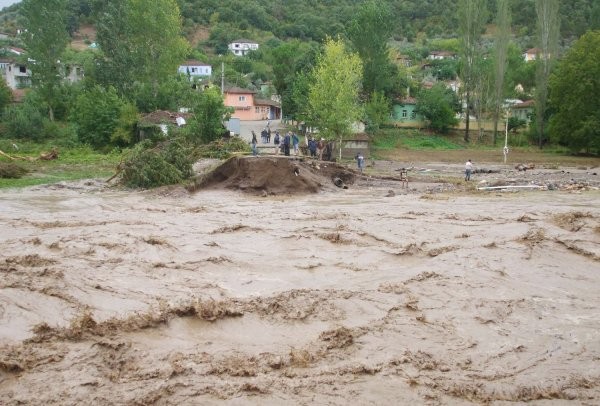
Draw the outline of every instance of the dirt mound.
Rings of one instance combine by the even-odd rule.
[[[354,183],[355,173],[347,168],[332,162],[320,162],[292,157],[259,157],[245,156],[243,157],[233,157],[211,171],[200,176],[196,179],[191,189],[195,190],[206,188],[224,188],[259,194],[279,195],[284,194],[305,194],[316,193],[326,188],[335,190],[334,179],[340,179],[344,185],[350,185]]]

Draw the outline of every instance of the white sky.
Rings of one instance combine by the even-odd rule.
[[[17,3],[21,0],[0,0],[0,9],[1,9],[5,7],[9,6],[15,3]]]

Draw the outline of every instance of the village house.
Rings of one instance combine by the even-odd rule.
[[[31,72],[26,65],[15,61],[11,59],[0,59],[0,72],[7,85],[11,89],[19,89],[26,88],[31,86]]]
[[[519,119],[525,121],[528,125],[531,121],[531,117],[534,112],[535,104],[534,100],[530,100],[519,103],[513,104],[510,109],[511,116]]]
[[[236,56],[245,56],[250,52],[259,49],[259,44],[254,41],[245,39],[239,39],[232,42],[228,45],[228,49]]]
[[[427,59],[432,60],[436,60],[453,59],[457,56],[454,52],[446,51],[431,51],[427,58]]]
[[[281,118],[281,110],[280,103],[272,100],[261,99],[256,97],[257,92],[252,90],[235,87],[224,88],[224,102],[225,106],[234,108],[232,118],[237,118],[243,121],[250,120],[272,120]]]
[[[188,60],[183,63],[179,66],[178,71],[181,74],[188,75],[189,79],[209,77],[212,75],[212,66],[195,60]]]
[[[13,90],[27,88],[31,87],[31,71],[27,65],[12,59],[0,58],[0,72],[8,87]],[[64,81],[72,84],[80,81],[84,78],[83,68],[77,64],[65,64],[60,67],[61,74]]]
[[[537,58],[542,56],[542,50],[539,48],[532,48],[525,51],[522,55],[523,59],[527,62],[533,61],[537,60]],[[551,54],[546,54],[543,59],[548,59],[549,55]]]
[[[424,120],[416,111],[417,100],[412,97],[405,97],[394,102],[392,107],[391,120],[395,126],[400,127],[420,128],[423,126]]]

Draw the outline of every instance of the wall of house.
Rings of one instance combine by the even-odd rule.
[[[391,119],[394,124],[400,126],[415,127],[413,126],[421,127],[423,123],[422,117],[415,112],[416,105],[412,104],[408,104],[402,105],[394,104],[392,109]]]
[[[203,66],[195,65],[193,66],[183,65],[178,68],[178,72],[182,74],[193,76],[211,76],[212,72],[212,67],[210,66]]]
[[[262,116],[256,113],[254,103],[254,95],[251,93],[242,94],[240,93],[225,93],[224,105],[228,107],[233,107],[234,111],[232,115],[233,118],[237,118],[241,120],[261,120]]]

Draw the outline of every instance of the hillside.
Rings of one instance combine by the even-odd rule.
[[[352,19],[356,9],[364,1],[358,0],[177,0],[181,10],[185,33],[194,46],[200,44],[213,49],[216,54],[226,50],[226,44],[235,38],[246,37],[263,41],[292,39],[321,41],[326,35],[336,35],[344,32],[346,23]],[[388,2],[397,24],[393,34],[395,40],[412,42],[418,40],[456,36],[457,24],[455,16],[456,2],[452,0],[393,0]],[[561,5],[561,33],[564,41],[578,37],[590,28],[600,28],[600,2],[593,0],[562,0]],[[536,17],[534,0],[512,0],[513,20],[513,31],[518,42],[524,47],[533,45]],[[81,24],[94,24],[92,0],[69,0],[69,31],[74,34]],[[19,3],[0,12],[0,31],[10,33],[16,31],[20,24]],[[489,22],[493,22],[496,0],[488,0]]]

